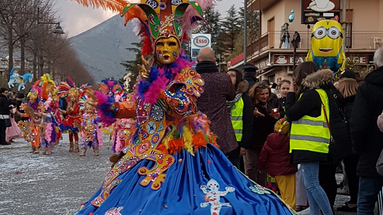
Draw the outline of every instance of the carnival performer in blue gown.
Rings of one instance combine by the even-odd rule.
[[[130,215],[141,214],[145,215],[164,214],[173,215],[202,214],[211,215],[258,214],[263,215],[270,214],[281,215],[294,213],[277,195],[253,182],[236,169],[217,147],[214,134],[209,129],[209,121],[205,115],[197,111],[196,100],[203,92],[204,82],[196,71],[192,69],[192,65],[183,55],[181,49],[181,41],[186,40],[188,31],[194,21],[202,20],[202,7],[209,1],[191,2],[184,0],[143,0],[137,4],[122,1],[78,0],[79,2],[93,6],[121,10],[127,21],[133,18],[139,18],[142,29],[141,34],[144,38],[143,56],[152,54],[152,61],[143,59],[143,65],[139,65],[140,79],[136,86],[136,92],[132,100],[123,102],[114,102],[111,97],[95,92],[101,115],[101,120],[107,123],[113,123],[116,118],[135,118],[137,122],[135,135],[131,138],[121,154],[111,157],[111,161],[115,163],[100,188],[90,200],[83,205],[77,214],[96,215],[115,215],[119,214]]]

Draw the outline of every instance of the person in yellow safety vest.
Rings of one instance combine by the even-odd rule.
[[[292,156],[293,163],[301,164],[303,177],[309,203],[311,215],[319,215],[321,210],[324,215],[333,215],[331,204],[326,194],[319,182],[319,167],[321,161],[327,161],[331,136],[329,128],[329,100],[326,92],[320,87],[332,82],[333,74],[331,70],[318,70],[317,66],[312,62],[304,62],[298,66],[294,72],[294,78],[295,82],[292,83],[286,101],[286,114],[288,119],[292,121],[291,125],[290,140],[290,152]]]
[[[227,73],[230,78],[236,92],[236,95],[233,101],[228,101],[227,104],[231,114],[231,120],[235,133],[236,139],[239,145],[237,152],[241,158],[249,147],[251,143],[253,126],[253,108],[251,99],[247,93],[249,87],[249,83],[243,79],[243,73],[234,69],[230,69]],[[240,168],[244,173],[244,169],[243,165],[240,165]]]

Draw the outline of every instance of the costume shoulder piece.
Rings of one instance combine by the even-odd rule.
[[[186,93],[190,95],[193,95],[197,97],[200,97],[203,92],[203,87],[205,83],[202,78],[200,74],[197,73],[194,69],[190,68],[184,68],[175,78],[169,85],[170,87],[174,85],[175,84],[184,84],[186,88]]]

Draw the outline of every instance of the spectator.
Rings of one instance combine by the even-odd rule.
[[[9,103],[15,106],[17,103],[16,99],[16,95],[11,91],[9,91],[8,94],[8,99]]]
[[[288,119],[292,121],[290,140],[290,153],[292,153],[292,161],[296,164],[300,163],[302,168],[302,172],[309,202],[311,215],[319,215],[321,210],[324,215],[333,215],[332,208],[325,192],[319,183],[319,165],[321,161],[327,161],[329,151],[330,133],[327,116],[329,112],[330,107],[327,94],[321,87],[327,83],[331,83],[333,75],[330,70],[316,72],[318,68],[313,62],[304,62],[298,66],[294,72],[295,84],[291,84],[290,91],[287,96],[286,103],[286,114]]]
[[[279,119],[275,125],[274,130],[275,132],[270,134],[267,138],[261,151],[259,160],[258,161],[258,169],[262,171],[266,169],[268,174],[275,177],[277,182],[278,187],[282,198],[286,204],[288,204],[291,208],[295,209],[296,199],[296,189],[295,191],[296,179],[295,174],[297,170],[297,166],[290,163],[291,157],[289,150],[289,136],[290,124],[284,119]]]
[[[11,126],[7,127],[6,130],[6,142],[12,143],[14,142],[13,139],[21,137],[21,131],[18,126],[15,120],[15,115],[17,115],[17,109],[12,103],[10,106],[10,114],[9,119],[10,117]]]
[[[240,148],[237,142],[232,124],[231,123],[229,111],[226,105],[226,101],[230,101],[234,99],[236,94],[229,78],[225,73],[219,73],[219,72],[215,63],[216,59],[214,50],[209,47],[207,47],[200,50],[197,60],[198,63],[196,67],[196,71],[201,74],[202,77],[205,82],[204,88],[204,92],[197,100],[197,108],[211,120],[211,131],[217,135],[217,143],[222,151],[228,158],[232,162],[234,166],[239,167],[240,152]]]
[[[262,82],[259,82],[250,89],[249,94],[252,100],[254,108],[253,112],[254,116],[253,131],[251,147],[246,151],[245,160],[245,172],[252,180],[256,181],[259,185],[265,186],[267,176],[265,172],[260,173],[257,169],[257,162],[259,158],[260,152],[267,137],[270,134],[274,131],[274,125],[278,118],[279,119],[280,115],[278,111],[278,103],[274,106],[270,105],[269,101],[270,93],[270,89],[268,85]]]
[[[300,35],[296,30],[295,33],[294,33],[292,41],[291,40],[292,45],[295,49],[299,48],[299,44],[301,41]]]
[[[258,79],[256,77],[256,72],[258,69],[257,67],[252,64],[248,63],[246,64],[245,64],[243,68],[244,70],[244,78],[249,84],[249,89],[251,89],[254,85],[254,84],[258,82]]]
[[[281,80],[278,86],[278,90],[280,94],[279,102],[279,106],[284,110],[284,112],[286,111],[285,107],[286,103],[287,94],[289,90],[291,83],[291,81],[284,79],[285,80]],[[283,117],[285,117],[284,115]]]
[[[240,155],[244,155],[247,149],[250,147],[251,143],[253,127],[253,109],[252,102],[250,98],[246,92],[248,91],[249,85],[247,81],[243,79],[243,75],[241,71],[235,70],[229,70],[227,73],[229,76],[236,92],[237,93],[234,100],[227,102],[231,115],[231,119],[234,130],[235,131],[236,139],[240,147]],[[243,159],[241,159],[240,171],[244,171],[243,164]]]
[[[0,145],[10,145],[10,143],[8,142],[6,142],[6,128],[11,126],[10,120],[9,117],[9,102],[7,97],[8,95],[8,90],[4,88],[1,88],[0,91]]]
[[[279,107],[279,101],[278,96],[273,92],[277,92],[276,91],[277,84],[271,84],[270,81],[266,80],[264,80],[261,82],[269,87],[269,94],[268,105],[274,107]]]
[[[376,69],[366,76],[365,80],[359,88],[356,94],[351,120],[351,133],[353,140],[354,150],[359,153],[360,157],[357,168],[357,174],[360,176],[359,181],[359,188],[357,208],[358,215],[368,215],[373,214],[374,208],[378,193],[381,189],[383,185],[383,177],[378,174],[375,167],[379,156],[383,148],[383,134],[379,129],[376,123],[376,120],[383,110],[383,46],[374,53],[374,63]]]
[[[281,27],[280,42],[279,48],[281,49],[282,47],[283,42],[285,46],[284,48],[289,49],[290,47],[290,41],[289,43],[290,36],[289,31],[288,29],[289,25],[288,23],[284,23]]]
[[[356,212],[357,208],[358,188],[359,178],[356,174],[356,170],[359,157],[356,153],[351,155],[347,156],[343,159],[344,164],[345,178],[347,178],[347,182],[349,190],[350,196],[351,197],[349,201],[345,203],[342,207],[337,208],[338,211],[352,212]],[[354,103],[356,93],[359,86],[357,82],[355,73],[351,70],[346,70],[341,74],[340,79],[336,87],[342,95],[344,99],[344,106],[343,110],[345,114],[347,121],[350,121]],[[344,178],[344,182],[346,181]]]

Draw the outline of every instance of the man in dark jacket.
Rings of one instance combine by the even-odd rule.
[[[5,134],[7,125],[8,126],[10,126],[9,111],[9,102],[7,97],[8,95],[8,90],[4,88],[1,88],[0,91],[0,145],[10,145],[10,143],[6,142],[6,134]]]
[[[258,79],[254,76],[256,76],[256,72],[258,69],[257,67],[252,64],[248,63],[246,64],[245,64],[243,68],[244,70],[244,80],[246,80],[249,84],[249,89],[251,89],[258,81]]]
[[[219,72],[215,63],[215,55],[214,50],[208,47],[201,49],[197,58],[197,63],[196,70],[202,77],[205,82],[204,88],[204,92],[197,100],[197,108],[208,117],[211,122],[211,129],[217,136],[217,143],[222,151],[235,166],[239,168],[240,151],[245,152],[239,146],[236,140],[234,130],[231,123],[229,111],[226,105],[226,101],[230,101],[234,99],[236,94],[229,78],[225,73],[219,73]]]
[[[383,185],[383,177],[378,174],[376,170],[376,163],[380,153],[383,148],[383,133],[377,128],[377,119],[383,109],[383,48],[379,48],[375,53],[374,58],[375,67],[376,69],[366,76],[365,81],[358,89],[355,100],[350,125],[351,123],[351,133],[353,140],[354,150],[360,154],[360,157],[357,169],[357,173],[360,177],[359,184],[359,192],[357,208],[358,215],[368,215],[373,214],[374,208],[378,193],[381,189]]]

